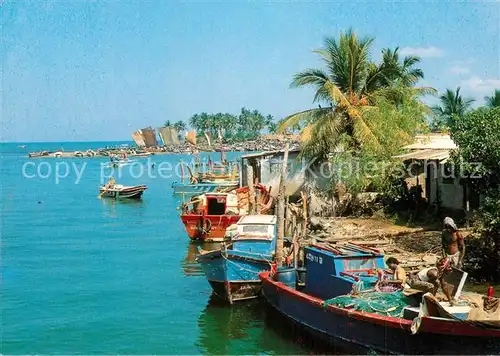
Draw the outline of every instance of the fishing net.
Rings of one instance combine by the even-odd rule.
[[[325,301],[325,307],[329,305],[333,305],[345,308],[353,309],[358,311],[362,311],[397,317],[401,315],[404,307],[408,306],[409,302],[406,296],[403,295],[402,291],[397,291],[392,293],[375,292],[363,293],[356,295],[343,295]]]

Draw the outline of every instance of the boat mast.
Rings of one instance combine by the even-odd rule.
[[[283,265],[284,255],[283,250],[285,230],[285,223],[284,219],[285,211],[285,202],[286,184],[285,182],[287,170],[288,155],[289,147],[288,141],[285,146],[284,156],[281,169],[279,189],[278,197],[277,202],[277,209],[276,213],[277,217],[277,234],[275,256],[277,269]]]

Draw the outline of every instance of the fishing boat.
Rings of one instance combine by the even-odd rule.
[[[262,272],[259,276],[263,283],[262,291],[265,299],[271,307],[292,324],[300,333],[327,345],[331,349],[346,342],[359,347],[388,354],[498,354],[500,350],[500,321],[470,319],[475,304],[460,305],[466,296],[460,297],[455,306],[450,306],[448,302],[439,302],[431,294],[407,296],[407,292],[377,293],[372,290],[377,279],[374,269],[383,267],[383,257],[378,251],[353,245],[346,249],[340,248],[327,248],[313,245],[304,249],[306,272],[305,283],[298,284],[295,275],[280,274],[279,268],[275,273]],[[497,304],[497,315],[500,314],[500,300],[484,299],[486,305],[486,300]]]
[[[185,178],[184,166],[183,162],[180,163],[181,171],[181,182],[174,181],[171,186],[174,194],[181,194],[185,196],[191,196],[203,193],[222,191],[228,192],[227,191],[237,188],[239,184],[239,174],[237,164],[231,164],[225,161],[219,164],[213,164],[210,159],[208,162],[208,172],[198,172],[201,165],[198,161],[193,170],[188,164],[186,166],[189,176]],[[188,177],[187,182],[184,180]]]
[[[220,242],[226,239],[226,231],[228,227],[236,223],[240,220],[241,216],[248,215],[249,209],[249,187],[242,187],[226,193],[205,193],[198,196],[192,197],[190,201],[183,205],[182,210],[181,219],[186,229],[189,238],[193,240],[201,240],[209,242]],[[258,197],[258,211],[262,214],[267,214],[272,208],[273,199],[267,189],[264,185],[259,184],[254,187]]]
[[[100,192],[99,197],[105,197],[117,199],[141,199],[142,195],[147,188],[147,185],[130,186],[126,186],[115,184],[110,185],[109,184],[101,186],[99,190]]]
[[[197,259],[216,295],[232,304],[236,301],[250,299],[259,296],[261,288],[261,282],[258,276],[259,272],[270,270],[276,243],[276,217],[272,215],[248,215],[242,217],[237,223],[231,241],[227,244],[223,242],[220,249],[213,251],[206,251],[199,248],[200,253]]]

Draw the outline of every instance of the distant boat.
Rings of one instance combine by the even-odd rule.
[[[35,158],[37,157],[48,156],[49,154],[49,152],[47,151],[42,151],[38,152],[31,152],[27,155],[31,158]]]
[[[27,147],[27,145],[20,145],[16,147],[23,149]]]
[[[236,301],[259,297],[262,284],[258,275],[262,271],[269,271],[272,262],[276,244],[276,217],[272,215],[248,215],[243,217],[237,222],[235,234],[228,246],[224,244],[220,249],[213,251],[206,251],[199,248],[200,254],[197,259],[216,295],[232,304]]]
[[[139,199],[147,188],[147,185],[129,186],[125,186],[117,184],[114,184],[110,186],[104,185],[100,187],[99,192],[100,192],[99,197],[105,197],[119,199]]]

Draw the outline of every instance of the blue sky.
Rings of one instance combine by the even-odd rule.
[[[358,34],[375,37],[372,58],[379,59],[380,48],[400,46],[404,53],[421,55],[425,79],[421,84],[433,86],[440,91],[460,85],[464,93],[482,103],[484,95],[490,95],[494,88],[500,88],[500,2],[408,2],[339,1],[335,2],[202,2],[130,1],[5,1],[2,6],[3,39],[1,57],[3,72],[2,111],[0,141],[64,141],[129,139],[131,131],[146,126],[158,127],[166,120],[187,120],[196,112],[238,112],[242,106],[281,118],[289,114],[312,106],[312,91],[308,89],[290,89],[289,84],[294,73],[310,67],[321,67],[321,62],[311,51],[320,47],[325,36],[338,36],[341,31],[352,27]]]

